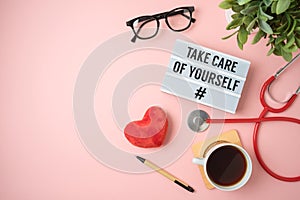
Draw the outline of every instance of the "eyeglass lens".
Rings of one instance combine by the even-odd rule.
[[[133,28],[135,33],[139,38],[146,39],[150,38],[155,36],[158,30],[159,25],[159,21],[155,18],[150,16],[146,16],[138,19],[133,22]]]
[[[175,9],[168,14],[166,18],[167,21],[166,21],[170,29],[174,30],[175,31],[182,31],[186,29],[190,26],[192,17],[191,14],[191,13],[188,9],[178,8],[180,9]]]

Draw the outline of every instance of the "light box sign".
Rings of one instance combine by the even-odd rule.
[[[162,84],[161,91],[190,100],[228,112],[235,113],[240,99],[250,64],[250,62],[233,56],[210,49],[205,47],[181,40],[177,40],[170,59],[169,65]]]

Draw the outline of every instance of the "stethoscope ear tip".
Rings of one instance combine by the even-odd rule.
[[[188,126],[192,131],[197,132],[202,132],[206,130],[209,126],[209,125],[210,124],[205,121],[210,118],[208,114],[204,111],[202,110],[194,110],[189,114],[187,122]]]
[[[299,86],[295,93],[297,96],[300,92],[300,86]]]

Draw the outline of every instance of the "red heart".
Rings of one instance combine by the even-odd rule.
[[[125,136],[131,144],[140,147],[148,148],[161,146],[165,138],[167,132],[168,124],[167,116],[163,109],[157,106],[153,106],[148,109],[145,114],[142,120],[130,122],[125,128],[124,131]]]

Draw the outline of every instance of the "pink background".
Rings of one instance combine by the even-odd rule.
[[[187,182],[195,189],[196,193],[190,193],[175,185],[165,178],[156,173],[138,174],[128,174],[111,169],[101,164],[90,155],[83,146],[78,135],[74,120],[72,103],[74,85],[82,64],[97,46],[114,36],[129,30],[125,25],[126,21],[139,15],[156,13],[169,10],[184,5],[194,5],[196,9],[194,16],[197,20],[188,31],[182,33],[197,43],[251,61],[251,66],[240,103],[235,115],[227,114],[226,117],[257,117],[262,109],[259,100],[259,91],[262,83],[280,67],[286,63],[282,59],[272,56],[266,57],[267,50],[264,43],[255,45],[247,44],[243,52],[238,49],[235,38],[224,41],[220,38],[229,34],[225,29],[226,23],[224,11],[218,8],[219,0],[203,1],[205,0],[141,1],[134,0],[126,1],[0,1],[0,89],[1,93],[0,104],[0,200],[33,199],[70,199],[74,200],[95,199],[217,199],[299,199],[300,191],[300,182],[290,183],[278,181],[266,174],[256,160],[252,145],[253,124],[229,124],[223,126],[223,131],[237,128],[244,146],[253,159],[253,174],[247,185],[238,191],[226,192],[215,190],[207,190],[202,182],[198,169],[191,162],[193,155],[190,147],[178,160],[165,168]],[[260,139],[261,151],[267,163],[279,173],[292,176],[299,175],[300,163],[299,159],[300,145],[299,125],[289,125],[281,123],[272,123],[271,127],[264,127]],[[134,92],[129,102],[129,114],[134,119],[140,118],[144,112],[146,107],[152,104],[161,104],[174,118],[174,131],[179,118],[178,103],[174,97],[160,94],[158,86],[145,86]],[[283,99],[293,92],[300,83],[299,79],[300,67],[289,70],[276,84],[272,90],[278,99]],[[168,64],[168,55],[160,57],[158,62],[154,53],[147,56],[139,56],[132,67],[125,57],[124,70],[150,63]],[[300,102],[298,98],[290,109],[281,115],[300,118]],[[112,143],[125,149],[124,139],[118,136],[108,136]],[[101,112],[111,116],[105,106],[96,104],[94,112]],[[103,130],[114,130],[115,126],[107,116],[107,125]],[[113,86],[118,79],[109,79],[109,72],[106,77],[107,85]],[[205,132],[196,136],[194,143],[205,139]],[[98,87],[94,99],[99,99],[98,90],[111,91],[107,88]],[[156,98],[146,98],[149,93]],[[129,147],[129,152],[136,149]]]

